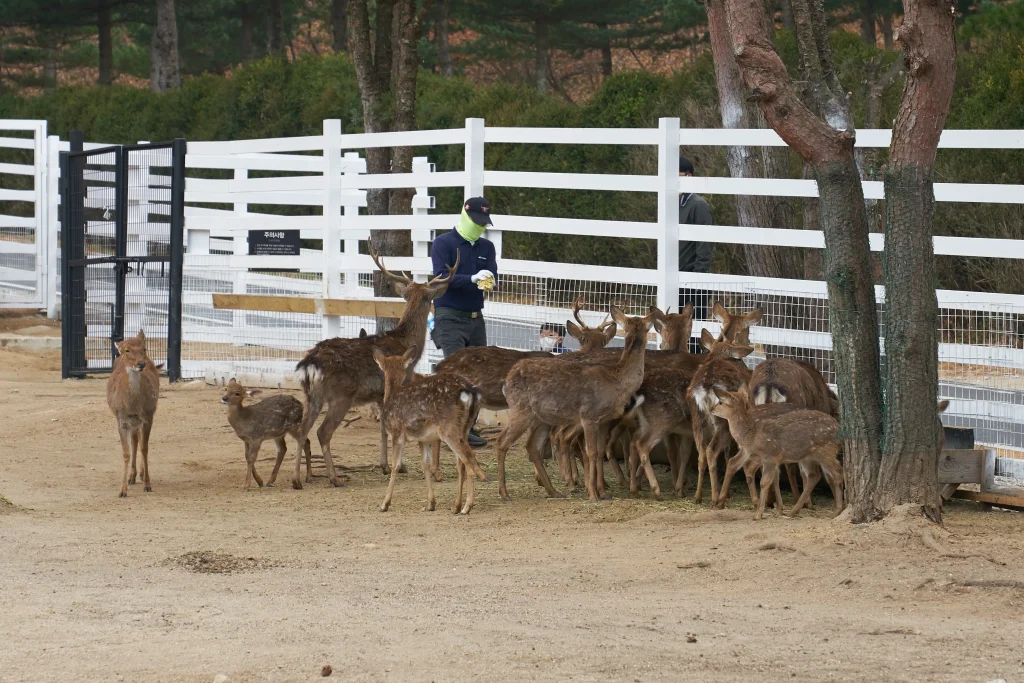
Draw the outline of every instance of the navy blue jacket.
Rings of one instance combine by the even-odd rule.
[[[454,228],[450,231],[437,236],[432,245],[432,263],[435,276],[448,276],[448,266],[455,264],[457,251],[461,255],[458,268],[444,295],[434,300],[434,306],[472,312],[483,310],[484,294],[470,278],[481,270],[489,270],[497,280],[498,274],[495,249],[493,243],[482,237],[473,244],[466,240]]]

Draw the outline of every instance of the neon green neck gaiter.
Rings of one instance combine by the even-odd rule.
[[[456,228],[459,234],[465,239],[471,243],[475,243],[482,235],[486,228],[475,223],[464,209]]]

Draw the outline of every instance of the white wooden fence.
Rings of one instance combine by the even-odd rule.
[[[680,129],[678,119],[665,118],[656,129],[559,129],[486,127],[482,119],[468,119],[461,129],[342,135],[340,121],[324,120],[322,136],[188,143],[186,195],[183,375],[192,376],[250,375],[270,385],[289,376],[302,351],[326,336],[355,336],[361,327],[373,332],[373,319],[217,310],[212,307],[212,293],[257,293],[332,298],[372,296],[367,276],[374,264],[357,250],[372,230],[410,230],[414,256],[387,259],[388,266],[425,278],[432,271],[427,249],[435,231],[450,229],[458,217],[434,213],[430,188],[461,187],[465,196],[486,195],[488,188],[502,187],[650,193],[658,208],[656,222],[616,221],[497,215],[489,234],[499,252],[500,285],[487,305],[491,343],[523,348],[534,346],[540,323],[564,321],[570,314],[567,303],[579,292],[601,301],[613,297],[640,312],[650,304],[678,306],[680,288],[709,292],[737,307],[759,305],[766,309],[765,323],[753,331],[752,340],[816,362],[828,375],[831,371],[831,339],[828,332],[826,290],[824,282],[677,272],[679,240],[823,249],[821,231],[677,224],[678,193],[815,197],[814,180],[678,176],[679,149],[701,146],[782,146],[782,140],[771,130]],[[1024,318],[1024,296],[940,290],[938,296],[943,312],[943,393],[952,400],[948,421],[977,427],[981,441],[1024,450],[1024,350],[1017,322]],[[643,145],[657,149],[658,171],[652,175],[588,174],[485,170],[485,144]],[[657,268],[641,269],[516,260],[502,257],[502,233],[517,232],[657,240]],[[426,158],[417,158],[411,173],[368,175],[360,151],[371,147],[461,145],[465,161],[463,170],[437,172]],[[1024,186],[1004,184],[936,183],[936,201],[1024,204]],[[936,255],[1024,258],[1024,241],[943,236],[933,238]],[[306,239],[323,239],[324,250],[303,250],[300,256],[249,256],[248,230],[296,230]],[[1024,131],[944,131],[940,149],[1024,149]],[[362,213],[368,188],[417,188],[411,216],[370,216]],[[46,208],[32,226],[49,237],[37,242],[40,282],[53,277],[54,267],[42,271],[43,262],[56,263],[56,215],[52,195],[37,192]],[[56,187],[53,137],[36,151],[37,188]],[[890,130],[860,130],[857,135],[858,147],[888,147]],[[308,206],[318,215],[290,216],[267,212],[266,206]],[[883,198],[882,182],[864,182],[866,198]],[[45,140],[45,123],[15,122],[36,125],[34,143]],[[422,370],[439,355],[430,342]],[[221,179],[195,178],[198,170],[219,172]],[[694,335],[704,327],[716,330],[714,320],[696,321]],[[872,235],[872,250],[883,250],[882,235]],[[594,310],[583,314],[598,323],[606,312]],[[0,257],[11,252],[0,232]],[[42,286],[43,300],[56,291]],[[155,324],[161,311],[152,308]]]

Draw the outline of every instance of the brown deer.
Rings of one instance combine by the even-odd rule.
[[[762,465],[761,490],[755,519],[762,519],[769,491],[774,485],[776,500],[776,512],[781,515],[784,510],[778,479],[778,470],[781,464],[798,463],[807,483],[790,514],[796,515],[807,502],[823,471],[835,498],[837,516],[844,508],[842,467],[837,460],[839,424],[834,418],[819,411],[799,409],[756,421],[750,415],[752,405],[745,391],[730,392],[715,388],[718,401],[712,410],[716,416],[728,421],[730,431],[742,450],[760,458]]]
[[[758,492],[755,482],[756,473],[762,466],[760,458],[757,454],[748,452],[741,448],[737,453],[728,460],[724,478],[718,499],[711,502],[718,508],[724,508],[733,478],[739,469],[743,469],[753,505],[758,506]],[[771,419],[792,411],[799,410],[797,405],[786,403],[769,403],[752,406],[749,412],[751,418],[755,423],[763,419]],[[794,498],[798,498],[800,494],[794,491]],[[791,487],[794,479],[790,479]]]
[[[227,416],[229,424],[245,445],[245,456],[247,467],[243,491],[248,491],[252,480],[256,481],[257,487],[262,487],[264,483],[256,471],[255,466],[262,443],[270,439],[274,440],[277,447],[276,461],[266,487],[273,487],[287,450],[285,435],[290,435],[296,439],[300,452],[304,450],[306,457],[306,483],[312,481],[310,440],[299,441],[303,410],[302,403],[292,396],[282,394],[269,397],[253,405],[244,405],[245,399],[259,397],[263,393],[260,389],[248,390],[232,377],[220,401],[227,406]]]
[[[693,442],[693,428],[686,393],[697,368],[652,367],[646,369],[643,383],[638,392],[644,399],[637,412],[636,427],[630,443],[629,455],[630,491],[633,495],[639,492],[637,476],[637,458],[647,476],[654,498],[660,500],[661,496],[660,488],[650,462],[650,452],[661,441],[674,441],[668,447],[674,491],[678,497],[682,497],[685,470],[689,462],[691,446]]]
[[[736,314],[729,312],[720,302],[714,302],[712,309],[713,316],[719,320],[722,326],[716,341],[728,341],[736,345],[745,346],[750,344],[749,333],[750,327],[759,323],[762,317],[762,312],[760,308],[754,309],[745,314]]]
[[[306,407],[300,433],[300,442],[304,442],[326,402],[327,414],[317,433],[324,457],[328,478],[332,486],[339,486],[331,454],[330,444],[332,436],[352,406],[383,401],[384,383],[383,376],[372,355],[374,348],[379,348],[387,355],[400,355],[413,346],[421,354],[426,333],[426,322],[431,302],[445,291],[458,266],[458,257],[446,277],[434,279],[427,283],[417,283],[405,276],[391,273],[371,249],[371,257],[383,275],[394,281],[398,292],[408,303],[396,327],[387,332],[356,339],[335,338],[319,342],[296,366],[295,376],[305,392]],[[380,465],[385,474],[389,473],[384,425],[381,420],[381,436]],[[300,478],[301,450],[296,457],[292,481],[293,488],[302,489]]]
[[[159,377],[158,366],[148,357],[144,332],[140,329],[136,337],[116,344],[118,355],[114,362],[113,371],[107,382],[107,403],[115,417],[122,447],[123,473],[120,498],[127,497],[128,485],[137,483],[136,457],[141,445],[142,476],[145,492],[152,492],[148,460],[149,440],[159,396]],[[132,470],[129,476],[129,459]]]
[[[621,417],[631,404],[635,393],[642,383],[647,335],[653,323],[653,316],[627,317],[619,307],[612,305],[611,318],[626,331],[626,341],[618,362],[611,364],[578,364],[562,362],[559,358],[522,360],[514,366],[506,379],[504,391],[509,407],[509,421],[498,440],[499,493],[503,499],[508,499],[504,468],[504,462],[508,449],[528,430],[527,450],[544,487],[552,498],[561,496],[552,488],[543,463],[540,447],[553,425],[581,424],[586,445],[585,480],[589,499],[604,498],[603,460],[608,423]]]
[[[815,410],[828,414],[838,419],[839,415],[838,400],[819,371],[814,366],[801,361],[779,358],[772,358],[760,363],[753,371],[749,387],[749,394],[755,406],[770,403],[788,403],[800,408]],[[800,496],[800,487],[795,473],[796,464],[788,464],[785,468],[793,496]],[[728,494],[724,488],[723,493]]]
[[[718,402],[715,388],[736,391],[748,384],[751,373],[740,360],[753,352],[753,348],[724,341],[717,341],[706,329],[702,331],[701,344],[709,352],[695,373],[687,390],[687,402],[691,416],[694,438],[698,453],[698,483],[694,501],[700,503],[702,499],[704,472],[708,472],[712,501],[718,500],[717,475],[719,454],[728,450],[732,444],[728,423],[714,414],[713,409]]]
[[[508,407],[503,391],[505,379],[512,367],[521,360],[528,358],[551,358],[552,354],[546,351],[524,351],[490,346],[465,348],[442,360],[435,368],[436,374],[450,374],[461,378],[481,391],[482,407],[492,410],[504,410]],[[570,320],[566,323],[569,330],[581,343],[581,352],[593,351],[604,347],[615,336],[616,326],[612,320],[595,328],[588,327],[580,318],[579,312],[585,301],[581,295],[573,303],[573,314],[579,324],[574,326]],[[435,472],[435,480],[440,481],[438,443],[432,462]],[[577,354],[563,354],[568,356]]]
[[[477,417],[481,401],[481,393],[463,380],[453,375],[414,375],[410,381],[406,380],[419,354],[417,347],[410,347],[400,356],[386,356],[380,349],[374,348],[372,356],[384,375],[384,391],[381,419],[392,439],[393,461],[388,489],[379,510],[386,512],[389,508],[406,440],[419,442],[424,464],[423,468],[428,494],[428,510],[433,511],[436,505],[432,482],[430,448],[436,442],[441,439],[456,453],[459,478],[458,493],[453,512],[468,515],[474,503],[474,475],[487,479],[467,441],[467,433]],[[468,495],[465,506],[461,508],[463,483],[468,480]]]

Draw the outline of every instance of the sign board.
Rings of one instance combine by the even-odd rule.
[[[269,231],[263,230],[250,230],[248,234],[248,254],[255,256],[295,256],[300,255],[300,230],[292,230]]]

